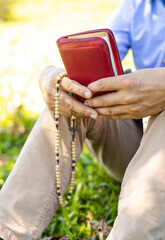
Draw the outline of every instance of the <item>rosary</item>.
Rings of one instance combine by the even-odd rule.
[[[78,130],[76,127],[76,117],[74,116],[71,117],[71,126],[69,129],[71,132],[72,137],[71,148],[71,171],[70,182],[69,193],[65,201],[63,201],[63,198],[61,194],[61,181],[60,160],[60,150],[59,152],[60,146],[60,140],[59,119],[60,116],[59,111],[59,99],[60,95],[59,91],[60,85],[61,80],[65,77],[67,77],[67,73],[65,72],[66,73],[61,73],[57,78],[56,86],[55,101],[55,125],[56,129],[55,140],[55,148],[56,168],[56,188],[58,200],[59,204],[63,207],[67,205],[73,191],[73,187],[75,178],[76,156],[76,139],[75,134]],[[90,223],[92,227],[92,229],[97,230],[99,234],[99,240],[103,240],[103,236],[108,236],[109,233],[111,229],[104,221],[102,218],[101,222],[94,221],[90,221]],[[69,238],[64,237],[63,240],[68,240]]]
[[[56,168],[56,185],[58,201],[62,208],[63,207],[67,205],[73,191],[73,187],[75,178],[76,156],[76,139],[75,134],[78,130],[76,127],[76,117],[74,116],[71,117],[71,127],[68,129],[70,130],[72,135],[71,152],[71,171],[70,182],[69,193],[65,201],[63,201],[63,198],[61,194],[61,180],[60,161],[60,156],[59,151],[60,147],[60,139],[59,120],[60,115],[59,112],[59,99],[60,95],[59,91],[60,85],[61,80],[65,77],[67,77],[67,73],[65,72],[66,73],[61,73],[57,78],[56,86],[55,101],[55,125],[56,129],[55,140],[55,148]]]

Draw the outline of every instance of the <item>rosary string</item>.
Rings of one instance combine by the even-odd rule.
[[[74,116],[71,117],[71,126],[69,129],[71,132],[72,137],[71,148],[71,171],[70,182],[69,193],[65,201],[63,201],[63,198],[61,194],[61,178],[60,159],[60,139],[59,120],[60,116],[59,109],[59,104],[60,92],[59,94],[60,84],[61,80],[65,77],[67,77],[67,73],[65,72],[66,73],[61,73],[57,78],[56,86],[55,101],[55,125],[56,129],[55,138],[55,148],[56,168],[56,188],[59,205],[60,203],[61,207],[63,207],[67,205],[73,191],[73,187],[75,178],[76,156],[76,139],[75,134],[78,130],[76,127],[76,117]]]

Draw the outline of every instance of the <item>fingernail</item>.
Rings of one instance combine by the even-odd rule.
[[[88,106],[88,102],[86,101],[84,101],[84,103],[87,107]]]
[[[84,95],[86,98],[90,98],[91,97],[91,93],[87,91],[85,93],[84,91]]]
[[[98,118],[96,117],[98,116],[94,114],[90,114],[90,117],[94,119]]]

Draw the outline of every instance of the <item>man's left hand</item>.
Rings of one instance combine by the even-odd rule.
[[[154,69],[147,69],[139,70],[135,72],[128,74],[115,77],[110,77],[101,79],[92,83],[88,85],[88,88],[94,93],[105,91],[110,92],[103,95],[95,97],[85,101],[85,104],[93,108],[98,112],[100,116],[113,119],[139,119],[151,115],[157,114],[165,109],[165,68],[156,68]]]

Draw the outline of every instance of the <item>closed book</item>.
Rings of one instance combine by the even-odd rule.
[[[76,81],[85,86],[87,86],[91,83],[99,79],[123,74],[123,70],[118,50],[114,35],[110,29],[96,29],[98,30],[93,30],[79,33],[65,36],[62,37],[57,40],[57,45],[62,59],[69,78]],[[82,102],[86,100],[77,95],[76,98]],[[95,94],[96,95],[104,94],[103,92]]]

